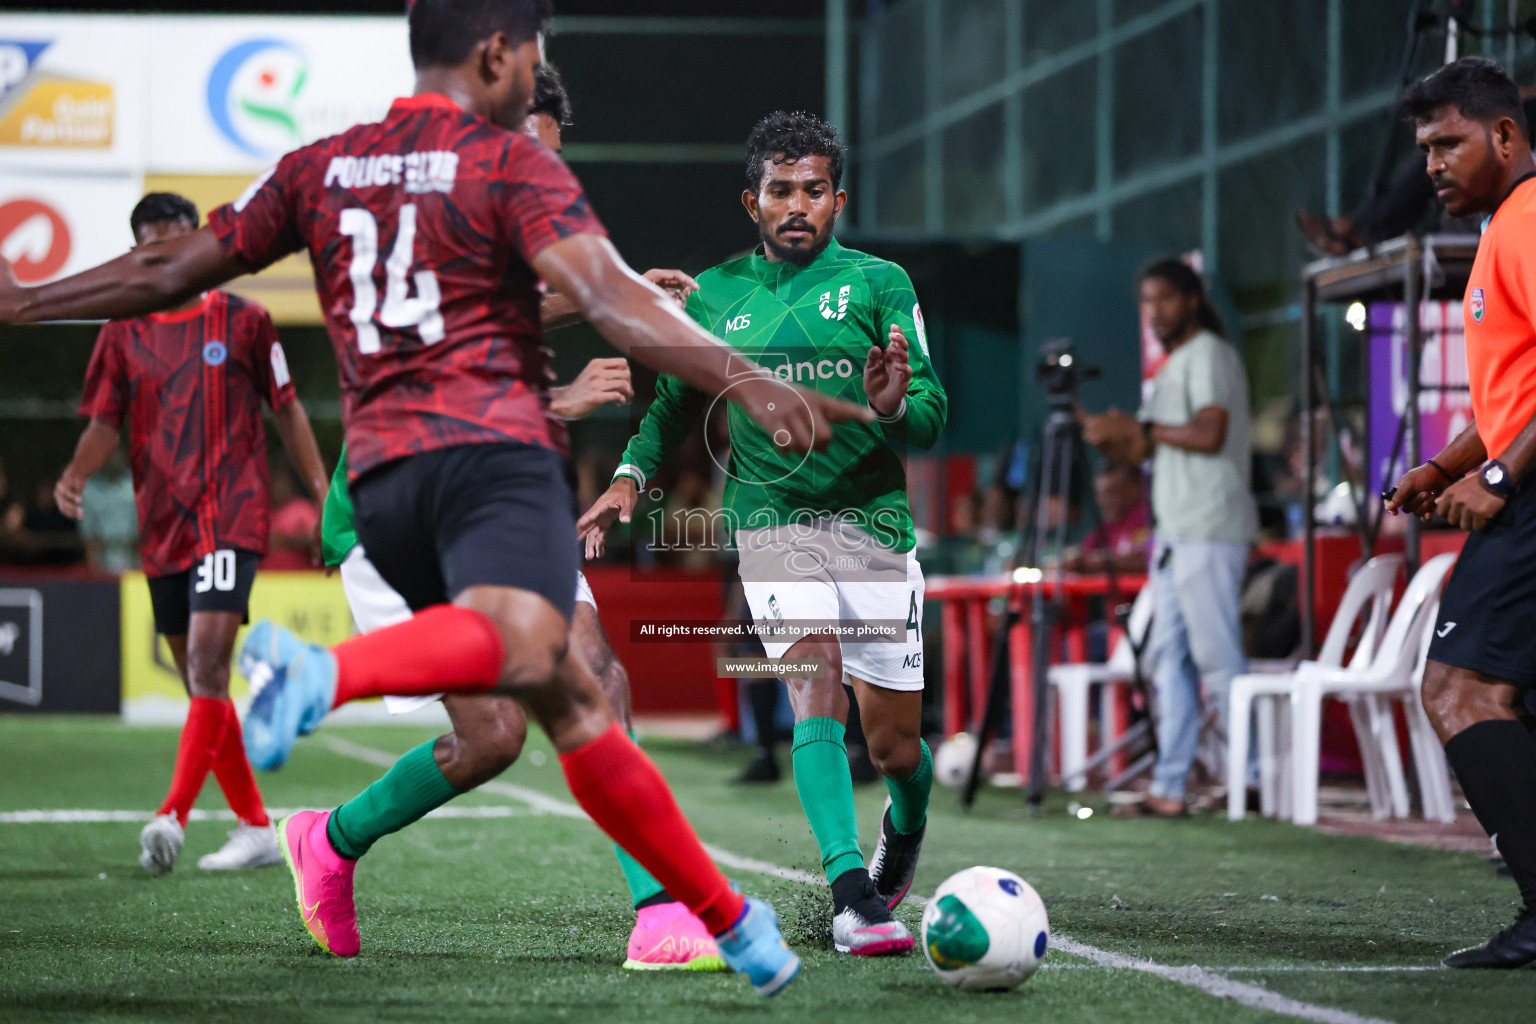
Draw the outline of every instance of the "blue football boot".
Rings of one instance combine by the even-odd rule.
[[[748,897],[743,915],[731,929],[716,936],[721,956],[731,969],[747,977],[758,994],[767,997],[775,995],[795,978],[801,967],[800,959],[783,940],[777,915],[769,904],[758,899]]]
[[[305,642],[282,627],[264,619],[250,630],[239,655],[239,669],[251,684],[252,700],[243,726],[246,751],[253,766],[263,770],[275,770],[284,766],[298,737],[313,731],[332,707],[336,691],[337,669],[336,657],[323,647]]]

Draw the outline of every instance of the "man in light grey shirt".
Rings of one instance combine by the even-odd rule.
[[[1186,777],[1197,751],[1203,714],[1202,690],[1223,726],[1230,679],[1246,670],[1239,623],[1239,590],[1258,521],[1250,486],[1251,453],[1247,378],[1239,354],[1221,336],[1221,322],[1196,272],[1177,258],[1151,263],[1140,275],[1139,292],[1143,312],[1169,355],[1137,419],[1116,411],[1084,419],[1084,438],[1113,460],[1140,461],[1150,456],[1153,462],[1153,508],[1156,536],[1151,573],[1154,613],[1148,650],[1158,707],[1158,759],[1150,792],[1137,808],[1146,813],[1170,817],[1184,812]]]

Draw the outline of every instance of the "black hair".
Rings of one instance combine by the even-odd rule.
[[[1225,336],[1225,328],[1222,318],[1207,294],[1204,283],[1199,274],[1183,260],[1176,257],[1165,257],[1153,261],[1145,265],[1138,276],[1138,282],[1153,278],[1165,281],[1186,297],[1193,296],[1198,297],[1197,321],[1202,328],[1218,335]]]
[[[780,110],[767,115],[753,128],[747,143],[746,172],[748,183],[754,193],[760,190],[764,176],[764,163],[770,159],[776,164],[795,161],[807,156],[822,156],[828,159],[833,190],[839,189],[843,170],[843,145],[835,127],[813,114],[804,111],[788,112]]]
[[[1530,135],[1518,87],[1498,63],[1483,57],[1469,56],[1446,65],[1428,77],[1409,86],[1399,100],[1399,108],[1408,119],[1420,124],[1428,122],[1438,110],[1448,106],[1454,107],[1464,117],[1487,125],[1508,116],[1518,127],[1527,140]]]
[[[551,0],[411,0],[407,7],[411,56],[415,67],[450,67],[463,63],[477,43],[498,32],[505,32],[511,44],[518,45],[537,38],[553,15]]]
[[[135,205],[130,215],[130,226],[136,240],[143,226],[155,223],[180,221],[195,229],[199,224],[199,212],[194,203],[179,194],[168,192],[152,192],[147,194]]]
[[[570,101],[558,69],[548,62],[539,65],[535,73],[535,86],[532,104],[528,115],[541,114],[549,116],[560,126],[569,126],[572,121],[572,110]]]

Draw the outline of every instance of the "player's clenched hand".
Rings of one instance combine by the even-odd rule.
[[[700,288],[697,281],[686,273],[673,269],[650,269],[643,274],[645,279],[665,291],[682,306],[689,295]]]
[[[551,411],[556,415],[569,420],[584,418],[601,405],[626,403],[634,397],[628,360],[616,357],[592,359],[570,385],[551,390]]]
[[[66,472],[59,478],[54,490],[55,501],[60,511],[69,518],[78,521],[83,518],[82,504],[84,480],[78,478],[73,474]]]
[[[577,522],[577,532],[584,545],[586,558],[592,559],[602,555],[604,535],[615,521],[630,523],[638,497],[638,488],[635,479],[625,475],[615,479],[607,490]]]
[[[864,388],[869,405],[881,416],[895,415],[907,391],[912,375],[908,342],[898,325],[892,324],[889,331],[889,343],[887,347],[871,346],[863,373]]]
[[[831,441],[833,424],[855,420],[870,423],[875,417],[873,410],[822,393],[786,383],[766,372],[733,386],[728,394],[768,435],[779,449],[801,453],[812,450],[825,451]]]
[[[1397,483],[1384,503],[1385,510],[1394,515],[1403,510],[1424,520],[1430,519],[1435,510],[1436,501],[1440,494],[1445,491],[1450,482],[1438,469],[1426,463],[1409,470]]]
[[[1494,516],[1503,509],[1506,499],[1487,488],[1477,475],[1467,477],[1448,487],[1435,504],[1435,510],[1455,527],[1475,532],[1481,531]]]

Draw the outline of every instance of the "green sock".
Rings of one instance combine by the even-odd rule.
[[[665,893],[664,887],[618,844],[614,844],[615,853],[631,893],[633,903],[637,908],[641,903]],[[631,740],[635,738],[633,733],[630,733]]]
[[[933,765],[931,752],[925,741],[920,739],[921,759],[918,768],[906,780],[896,780],[886,776],[885,782],[892,800],[891,813],[892,824],[898,833],[911,834],[923,826],[926,819],[926,812],[933,780]]]
[[[820,849],[824,871],[829,882],[851,869],[865,867],[858,842],[851,775],[847,757],[844,725],[835,719],[820,717],[797,722],[793,732],[792,765],[798,795]]]
[[[328,821],[327,836],[337,853],[348,859],[358,859],[380,838],[404,828],[459,794],[459,790],[444,777],[433,756],[434,741],[428,741],[412,749],[398,759],[388,772],[362,792],[335,810]]]

